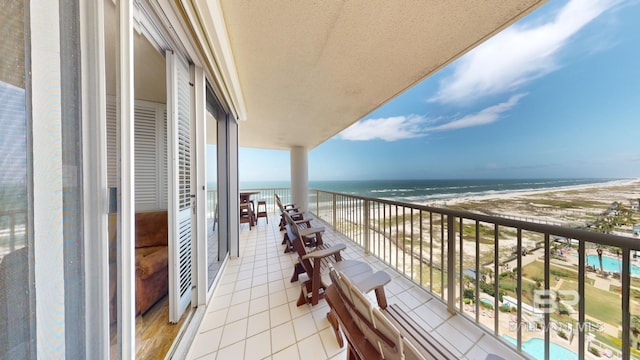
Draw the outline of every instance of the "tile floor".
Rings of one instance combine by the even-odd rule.
[[[192,359],[346,359],[346,347],[339,347],[326,317],[328,306],[324,300],[314,307],[306,305],[297,308],[296,303],[300,290],[300,282],[290,283],[290,279],[296,259],[294,253],[283,254],[282,235],[278,229],[278,217],[271,215],[268,226],[262,218],[257,226],[250,231],[247,224],[242,224],[240,234],[240,257],[229,260],[190,349],[187,358]],[[400,304],[420,321],[424,328],[462,359],[485,359],[490,352],[508,359],[523,357],[463,317],[448,314],[444,304],[372,256],[367,256],[343,235],[332,231],[326,224],[324,238],[331,243],[345,242],[349,247],[342,256],[347,259],[358,259],[369,262],[374,269],[387,271],[394,279],[385,288],[389,304]],[[376,298],[370,294],[374,304]]]

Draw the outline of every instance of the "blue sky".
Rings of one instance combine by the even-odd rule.
[[[531,178],[571,178],[582,177],[615,178],[640,177],[640,20],[640,1],[550,0],[547,4],[420,83],[371,113],[349,128],[309,152],[309,180]],[[289,180],[289,152],[240,148],[240,181]]]

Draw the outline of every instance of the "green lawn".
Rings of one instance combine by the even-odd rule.
[[[640,301],[640,290],[632,286],[630,291],[631,293],[631,300],[636,302]],[[621,295],[621,287],[613,284],[609,286],[609,290],[614,293]]]
[[[577,283],[578,277],[578,272],[574,270],[551,264],[550,265],[550,286],[553,287],[557,284],[556,277],[565,281],[572,281]],[[532,279],[537,278],[544,279],[544,263],[540,261],[535,261],[523,267],[523,276]],[[589,285],[592,285],[596,282],[592,279],[588,278],[584,282]]]
[[[593,287],[594,279],[585,279],[585,304],[586,314],[611,324],[616,325],[621,323],[621,299],[619,295],[613,292],[603,290]],[[555,277],[564,281],[560,288],[563,290],[577,290],[578,286],[577,282],[578,278],[578,272],[573,270],[568,269],[553,265],[549,265],[552,277],[550,283],[553,288],[557,283]],[[523,271],[523,275],[529,278],[544,278],[544,263],[537,261],[524,267]]]
[[[610,291],[603,290],[593,287],[594,280],[590,279],[586,279],[585,286],[585,300],[586,314],[607,323],[618,326],[621,322],[621,300],[620,295]],[[577,282],[578,276],[577,271],[550,264],[551,275],[550,282],[551,288],[557,285],[556,277],[563,280],[560,290],[577,290],[578,286]],[[544,279],[544,265],[541,261],[536,261],[523,267],[523,277],[522,282],[523,290],[529,292],[535,285],[534,278]],[[499,287],[509,295],[516,297],[514,290],[516,285],[516,280],[508,277],[499,278]],[[433,272],[433,289],[436,293],[440,293],[441,279],[442,272],[434,267]],[[430,274],[428,266],[423,266],[423,286],[429,287]],[[526,302],[531,303],[530,294],[525,295]],[[570,321],[569,317],[561,316],[561,321]],[[445,284],[447,277],[445,273]],[[577,310],[577,306],[573,307]]]
[[[603,204],[597,201],[579,200],[566,200],[540,199],[536,199],[531,203],[542,205],[551,206],[564,209],[572,208],[570,209],[583,208],[591,209],[594,208],[603,208]]]
[[[620,325],[622,316],[621,311],[621,297],[615,293],[599,289],[589,285],[585,285],[585,306],[586,314],[602,321],[614,325]],[[560,288],[564,290],[577,290],[577,284],[565,283]]]

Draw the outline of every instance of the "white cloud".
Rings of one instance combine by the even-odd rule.
[[[607,10],[617,4],[619,0],[572,0],[567,4],[549,21],[536,26],[520,25],[511,26],[476,48],[457,61],[454,66],[453,74],[441,82],[439,92],[430,101],[444,103],[455,103],[468,101],[480,96],[498,94],[513,90],[532,80],[558,69],[558,53],[567,43],[568,39]]]
[[[427,134],[423,131],[423,126],[427,121],[424,117],[416,115],[409,115],[407,116],[400,116],[385,118],[369,119],[358,122],[352,125],[340,133],[339,137],[346,140],[357,140],[361,141],[379,139],[387,141],[393,141],[424,136]]]
[[[429,131],[444,131],[489,124],[498,120],[502,114],[516,106],[520,100],[528,94],[525,93],[521,93],[512,96],[505,102],[488,107],[476,113],[467,115],[460,118],[435,127],[428,128]]]
[[[430,119],[418,115],[398,116],[386,118],[368,119],[358,122],[343,131],[339,134],[339,138],[346,140],[363,141],[379,139],[391,142],[394,141],[427,136],[430,132],[454,130],[469,127],[489,124],[498,120],[503,114],[517,105],[521,99],[527,95],[525,92],[511,96],[507,101],[486,108],[476,113],[463,116],[463,117],[435,126],[433,124],[443,119]]]

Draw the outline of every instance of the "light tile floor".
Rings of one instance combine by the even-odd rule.
[[[278,229],[278,218],[271,214],[268,226],[263,219],[250,231],[247,224],[242,224],[240,234],[240,258],[231,258],[224,270],[188,355],[187,359],[346,359],[346,345],[340,349],[326,317],[328,306],[323,299],[317,306],[304,305],[297,308],[296,303],[300,290],[300,282],[289,282],[297,258],[294,253],[283,254],[282,234]],[[508,359],[523,358],[519,354],[497,340],[464,317],[449,314],[442,302],[372,256],[366,256],[362,250],[340,233],[333,232],[328,225],[323,238],[332,243],[344,242],[349,246],[342,256],[347,259],[358,259],[368,262],[374,269],[387,271],[394,279],[384,287],[389,304],[401,304],[425,329],[462,359],[485,359],[490,352]],[[375,297],[370,294],[372,300],[375,305]]]

